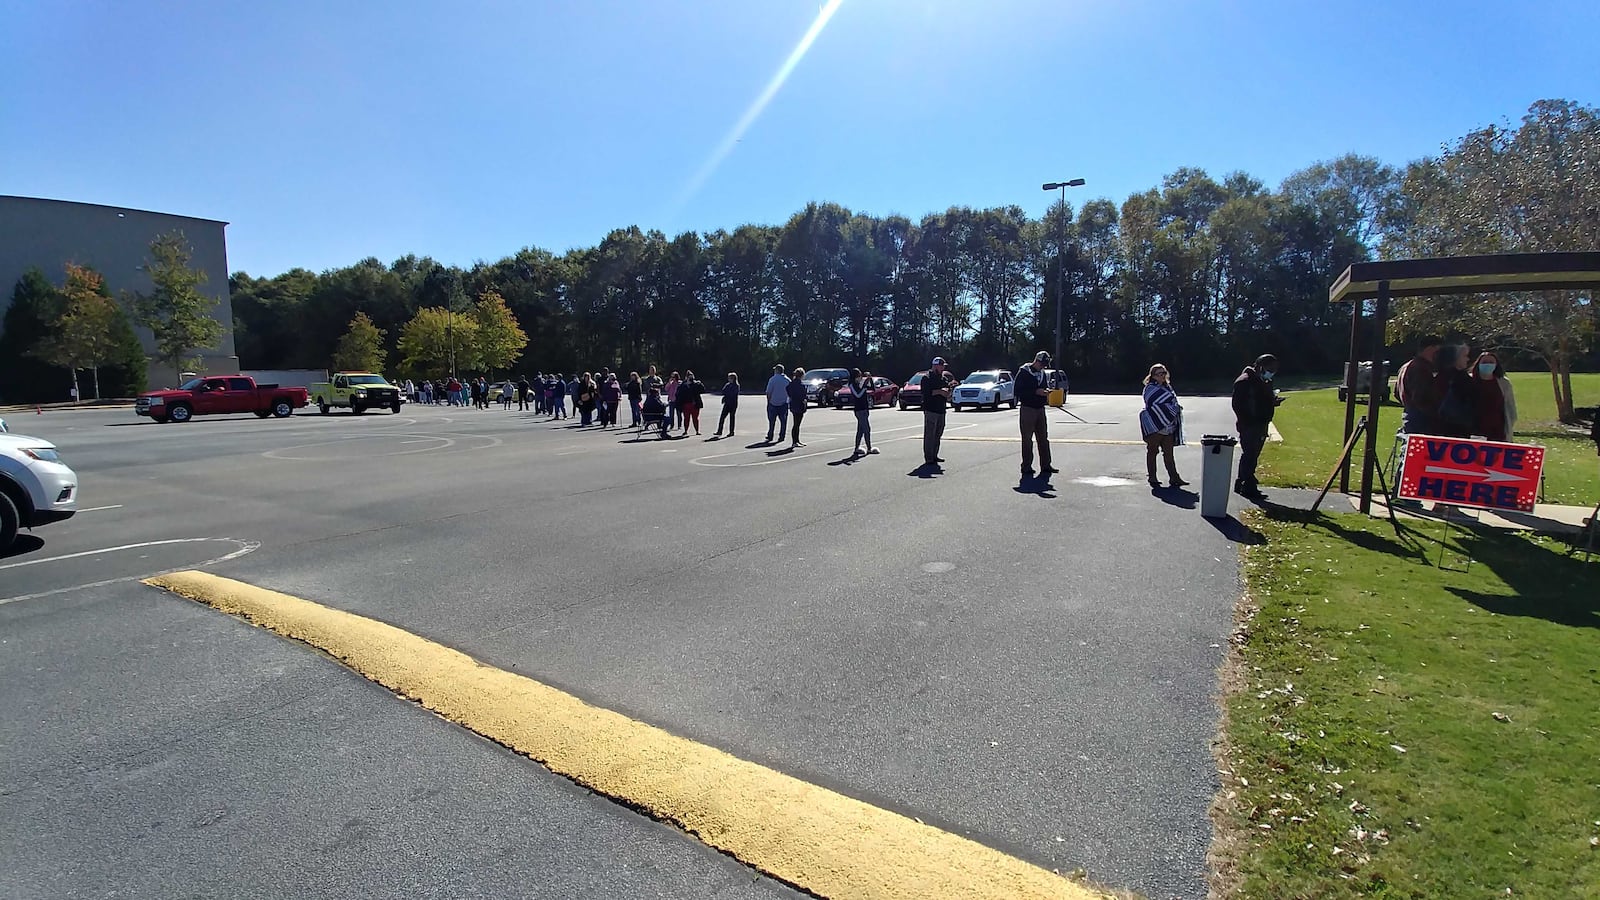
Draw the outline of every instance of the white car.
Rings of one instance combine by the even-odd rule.
[[[70,518],[77,510],[78,478],[71,468],[61,462],[56,447],[47,440],[18,434],[0,434],[0,553],[11,547],[20,527],[33,528]]]
[[[969,374],[954,390],[950,403],[951,409],[958,412],[963,406],[981,407],[987,405],[997,410],[1003,402],[1012,408],[1016,408],[1015,388],[1011,373],[1003,370],[981,370]]]

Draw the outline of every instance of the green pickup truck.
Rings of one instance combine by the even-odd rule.
[[[395,414],[400,412],[403,394],[399,388],[389,383],[383,376],[370,373],[342,372],[333,374],[332,382],[312,384],[309,390],[312,400],[322,414],[327,414],[333,407],[347,407],[355,414],[359,415],[369,409],[388,409]]]

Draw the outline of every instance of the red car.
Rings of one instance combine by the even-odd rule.
[[[927,374],[925,370],[914,374],[900,389],[898,393],[898,402],[900,409],[904,410],[911,406],[922,406],[922,395],[921,382]]]
[[[306,407],[308,400],[307,389],[298,387],[283,387],[276,384],[258,384],[248,375],[196,377],[177,389],[146,392],[136,399],[135,414],[146,416],[159,423],[186,423],[195,416],[252,413],[261,418],[272,416],[283,418],[291,416],[294,409]]]
[[[900,389],[893,381],[881,376],[872,376],[871,381],[871,406],[894,405]],[[848,382],[844,386],[840,387],[834,396],[835,409],[842,409],[855,404],[853,384]]]

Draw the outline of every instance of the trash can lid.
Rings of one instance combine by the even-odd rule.
[[[1237,444],[1237,439],[1231,435],[1206,434],[1202,436],[1201,441],[1202,446],[1233,446]]]

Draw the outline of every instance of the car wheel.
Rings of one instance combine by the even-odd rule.
[[[1017,401],[1014,397],[1008,401],[1008,409],[1015,410],[1017,406]]]
[[[401,405],[398,400],[391,405],[390,409],[393,414],[399,414],[401,410]]]
[[[187,404],[177,404],[172,407],[169,413],[170,421],[180,424],[187,423],[192,417],[192,410]]]
[[[292,415],[293,407],[289,401],[285,400],[279,400],[274,403],[270,414],[279,418],[286,418]]]
[[[329,412],[330,406],[320,397],[316,398],[315,402],[321,415],[327,415]]]
[[[1348,394],[1348,390],[1344,387],[1340,387],[1338,390],[1338,402],[1347,402]]]
[[[272,414],[271,411],[256,411],[255,414],[258,418],[264,419],[268,417]]]
[[[908,408],[907,402],[901,401],[898,404],[901,411],[906,411]]]
[[[0,492],[0,552],[9,549],[17,534],[20,524],[20,515],[14,503],[4,492]]]
[[[162,415],[152,414],[150,417],[152,421],[158,424],[164,424],[168,421],[168,417],[162,413]]]
[[[365,408],[361,405],[352,401],[350,408],[353,415],[361,415],[365,412]]]
[[[960,412],[961,408],[960,404],[951,403],[950,407],[951,411],[956,412]]]

